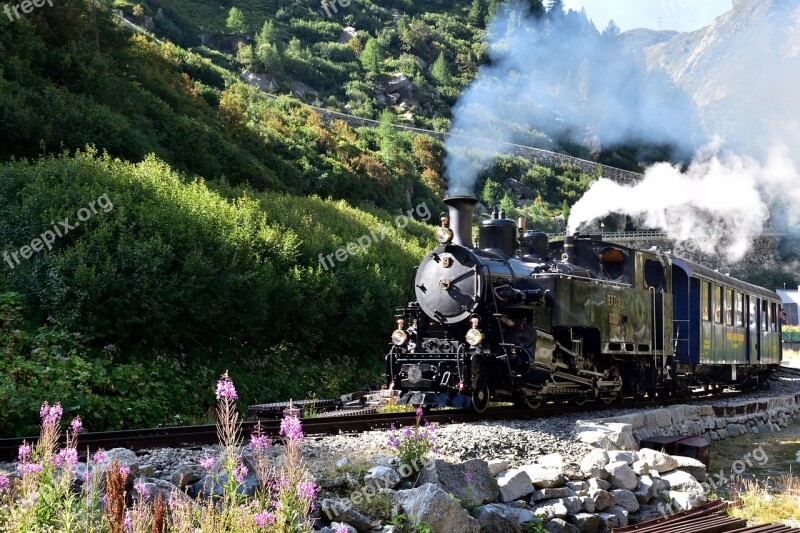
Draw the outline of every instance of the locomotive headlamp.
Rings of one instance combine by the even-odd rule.
[[[466,340],[469,345],[474,347],[480,345],[484,339],[484,335],[478,328],[480,320],[479,316],[473,315],[470,320],[472,327],[466,334]]]
[[[469,345],[474,347],[479,345],[483,342],[484,338],[484,334],[480,330],[473,328],[468,331],[466,335],[466,340]]]
[[[391,338],[393,343],[397,346],[401,346],[408,341],[408,334],[403,330],[405,326],[405,321],[402,317],[397,320],[397,330],[393,332]]]
[[[392,342],[397,346],[401,346],[407,342],[408,338],[408,334],[405,331],[397,329],[399,330],[394,331],[391,337]]]
[[[442,244],[446,244],[452,241],[454,235],[452,230],[446,227],[442,226],[437,228],[436,235],[436,240]]]

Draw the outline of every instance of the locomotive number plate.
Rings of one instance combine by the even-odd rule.
[[[610,306],[621,306],[621,298],[618,296],[611,295],[607,295],[607,304]]]
[[[444,268],[450,268],[452,265],[452,258],[450,257],[444,257],[443,260],[443,264]]]

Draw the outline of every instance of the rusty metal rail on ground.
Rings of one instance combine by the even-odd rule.
[[[795,533],[798,531],[782,524],[769,524],[754,526],[748,526],[746,520],[727,516],[727,511],[731,505],[720,500],[716,500],[705,504],[693,510],[686,511],[622,528],[613,528],[612,533],[723,533],[727,532],[768,533]]]

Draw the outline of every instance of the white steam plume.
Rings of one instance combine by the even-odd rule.
[[[548,20],[538,19],[530,15],[527,3],[510,2],[503,5],[487,29],[489,64],[481,67],[476,79],[462,94],[453,110],[453,122],[446,143],[446,175],[451,193],[472,192],[477,178],[497,157],[507,151],[504,142],[558,150],[561,142],[582,146],[588,158],[600,150],[633,139],[643,143],[670,144],[690,155],[695,147],[692,140],[700,129],[694,108],[686,95],[661,73],[648,71],[631,56],[625,53],[614,39],[601,36],[584,14],[573,11],[548,16]]]
[[[641,226],[662,229],[672,239],[708,254],[721,253],[730,261],[738,261],[744,257],[754,238],[761,234],[770,217],[770,208],[782,203],[788,210],[790,224],[798,222],[798,211],[791,206],[800,200],[800,175],[794,162],[787,157],[785,149],[774,149],[763,165],[752,158],[721,152],[716,144],[700,152],[685,172],[664,162],[648,168],[643,181],[626,187],[606,179],[599,179],[573,207],[569,221],[569,232],[577,231],[581,225],[613,213],[626,215],[632,218]]]

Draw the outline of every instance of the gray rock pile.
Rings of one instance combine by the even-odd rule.
[[[404,514],[415,525],[427,524],[435,532],[521,532],[526,523],[539,520],[549,532],[600,533],[665,514],[694,508],[706,501],[706,492],[700,480],[705,480],[706,472],[702,463],[691,458],[672,456],[654,450],[628,451],[610,451],[595,449],[577,461],[569,462],[559,453],[543,456],[535,463],[509,468],[508,462],[475,460],[454,464],[439,460],[431,461],[420,474],[417,488],[396,491],[399,478],[384,472],[380,484],[371,491],[389,498],[393,515]],[[330,525],[346,523],[358,531],[377,530],[381,524],[360,513],[354,513],[348,501],[329,499],[322,502],[322,520]]]

